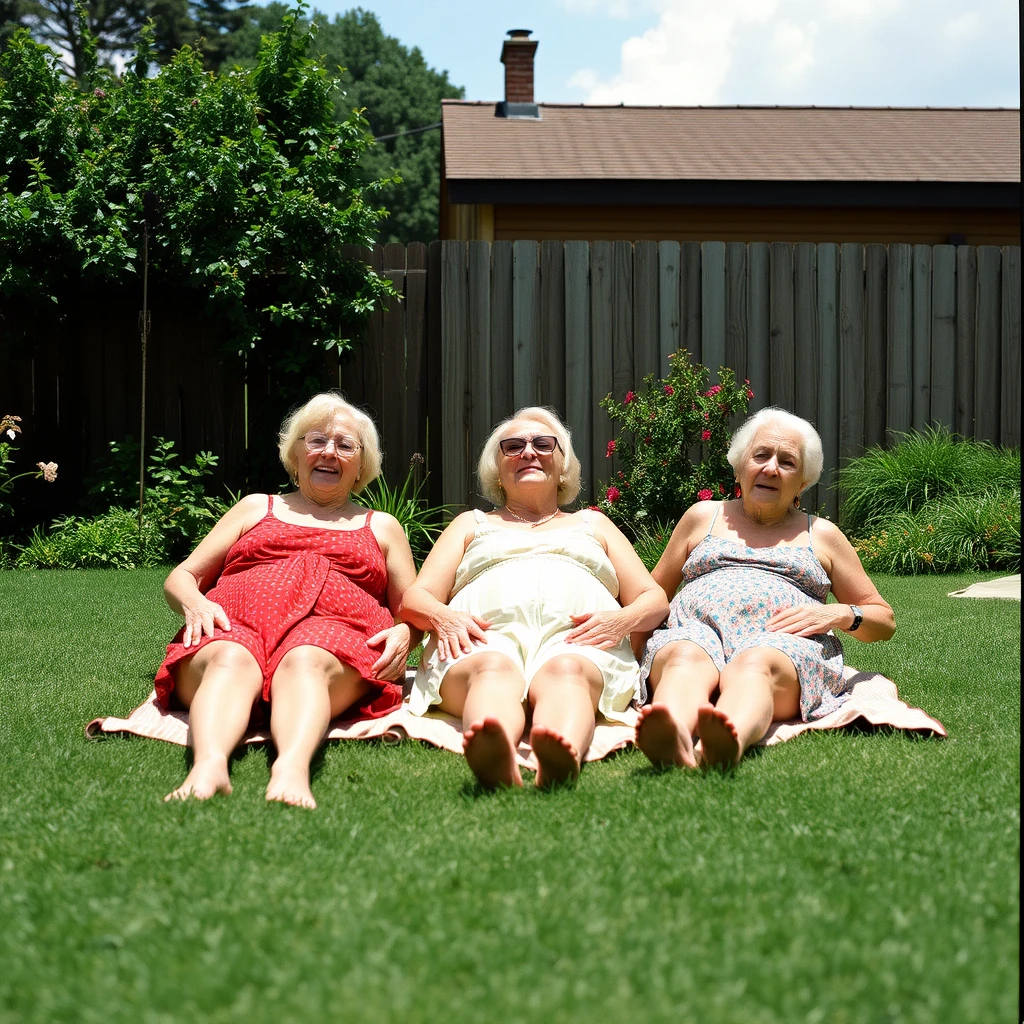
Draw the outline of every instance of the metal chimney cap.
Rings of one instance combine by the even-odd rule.
[[[532,34],[532,30],[526,29],[512,29],[507,31],[507,35],[512,38],[517,39],[521,38],[526,40]]]

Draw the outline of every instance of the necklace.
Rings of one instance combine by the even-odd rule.
[[[504,507],[507,512],[517,520],[532,526],[540,525],[550,521],[558,515],[558,508],[554,512],[534,521],[531,521],[517,514],[506,504]]]

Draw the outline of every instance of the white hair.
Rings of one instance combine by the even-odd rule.
[[[810,422],[778,407],[767,407],[750,416],[735,432],[727,456],[728,461],[736,473],[749,455],[759,431],[766,426],[772,426],[787,434],[794,435],[799,439],[801,457],[802,489],[812,486],[819,480],[823,466],[823,452],[821,438]]]
[[[557,495],[557,505],[562,506],[570,503],[579,495],[581,468],[580,461],[574,452],[570,432],[553,409],[545,407],[524,407],[496,426],[484,444],[477,467],[477,472],[482,494],[495,505],[502,505],[506,500],[499,479],[500,440],[503,434],[511,424],[527,420],[543,423],[558,440],[562,460]]]
[[[377,477],[381,470],[381,457],[378,434],[372,419],[364,412],[351,404],[335,392],[326,392],[314,396],[303,405],[291,412],[283,422],[279,434],[279,457],[294,484],[297,478],[298,460],[297,444],[304,434],[317,428],[328,426],[339,413],[348,416],[355,424],[361,459],[358,483],[352,487],[352,492],[357,494]]]

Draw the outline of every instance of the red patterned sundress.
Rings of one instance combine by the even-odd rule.
[[[401,705],[401,685],[372,677],[372,666],[384,648],[370,648],[366,640],[395,623],[386,603],[388,577],[384,556],[369,526],[371,512],[362,528],[347,530],[305,526],[282,522],[273,513],[273,496],[269,496],[267,514],[230,548],[218,581],[205,596],[222,606],[233,628],[228,632],[216,626],[213,635],[186,649],[181,643],[183,628],[176,634],[154,679],[157,698],[167,708],[174,687],[173,666],[215,639],[239,643],[254,655],[263,673],[263,701],[271,700],[271,680],[283,656],[296,646],[311,645],[324,649],[355,669],[371,684],[371,690],[343,714],[347,720],[381,717]]]

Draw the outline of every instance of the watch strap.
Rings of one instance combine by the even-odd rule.
[[[846,631],[851,633],[857,630],[860,626],[863,620],[863,614],[861,608],[856,605],[850,605],[850,608],[853,613],[854,617],[852,624]]]

